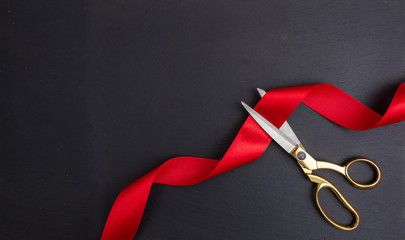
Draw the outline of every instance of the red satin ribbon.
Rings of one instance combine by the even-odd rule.
[[[252,118],[248,117],[231,145],[221,160],[192,157],[177,157],[167,161],[126,187],[118,196],[111,210],[101,240],[132,240],[139,226],[152,183],[157,183],[180,186],[190,185],[198,183],[258,159],[266,149],[271,139]],[[279,128],[301,102],[335,123],[347,128],[357,130],[365,130],[405,120],[405,83],[401,83],[391,103],[384,116],[378,114],[338,88],[328,84],[320,84],[283,88],[270,90],[256,105],[255,110]]]

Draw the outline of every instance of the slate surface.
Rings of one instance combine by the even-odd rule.
[[[114,199],[125,186],[171,157],[187,155],[220,159],[230,144],[247,116],[240,104],[241,99],[253,106],[260,100],[255,87],[267,89],[325,82],[337,86],[379,113],[384,113],[396,89],[405,79],[405,1],[233,1],[67,1],[48,1],[4,1],[1,8],[0,117],[1,162],[0,173],[0,239],[99,239]],[[302,104],[290,118],[289,122],[314,157],[340,163],[357,156],[369,157],[380,165],[383,175],[382,183],[374,190],[362,191],[354,188],[342,177],[335,173],[324,172],[359,212],[362,221],[356,231],[346,232],[334,228],[322,218],[314,204],[314,185],[308,182],[295,163],[280,147],[273,143],[261,158],[255,162],[194,186],[184,187],[154,185],[136,239],[233,239],[405,239],[405,146],[405,122],[363,132],[348,130],[331,123]],[[325,193],[322,197],[326,210],[343,222],[350,221],[350,217]],[[358,173],[362,179],[372,174],[367,169]]]

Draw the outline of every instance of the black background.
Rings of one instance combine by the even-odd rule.
[[[220,159],[248,115],[240,105],[240,99],[253,106],[260,100],[255,87],[267,89],[325,82],[337,86],[379,113],[383,114],[399,84],[405,80],[405,3],[401,1],[223,1],[139,1],[3,1],[1,9],[0,122],[1,155],[0,180],[0,239],[99,239],[114,199],[125,186],[170,158],[185,155]],[[361,132],[345,129],[328,121],[305,106],[301,104],[288,121],[313,156],[340,164],[353,157],[362,156],[371,158],[380,165],[383,175],[382,183],[374,190],[364,191],[353,188],[343,177],[331,172],[323,174],[335,184],[358,211],[361,219],[359,228],[350,232],[336,229],[324,220],[314,204],[314,185],[307,180],[291,157],[273,142],[257,161],[194,186],[184,187],[154,185],[136,239],[405,239],[405,233],[405,149],[404,144],[405,122]],[[328,211],[345,224],[351,216],[341,212],[326,192],[323,203]],[[372,172],[360,171],[360,178],[369,176]]]

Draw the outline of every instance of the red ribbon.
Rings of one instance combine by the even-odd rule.
[[[269,144],[271,139],[252,118],[248,117],[231,145],[221,160],[192,157],[177,157],[169,160],[129,185],[118,196],[111,210],[104,229],[102,240],[132,240],[135,235],[141,220],[152,183],[157,183],[180,186],[193,185],[256,160],[263,154]],[[329,84],[320,84],[274,89],[269,91],[256,105],[255,110],[279,128],[301,102],[335,123],[347,128],[357,130],[365,130],[382,126],[405,120],[405,83],[402,83],[397,90],[391,103],[384,116],[373,111],[343,91]]]

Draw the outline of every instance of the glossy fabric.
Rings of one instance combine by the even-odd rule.
[[[229,148],[221,160],[192,157],[177,157],[167,161],[126,187],[118,196],[111,210],[104,229],[102,240],[132,240],[135,235],[142,217],[152,183],[156,183],[180,186],[192,185],[213,177],[256,160],[263,154],[269,144],[271,139],[252,118],[248,117]],[[365,130],[405,120],[405,82],[399,87],[391,103],[383,117],[338,88],[328,84],[318,84],[275,89],[269,91],[259,102],[254,109],[279,128],[301,102],[328,119],[346,128],[357,130]]]

